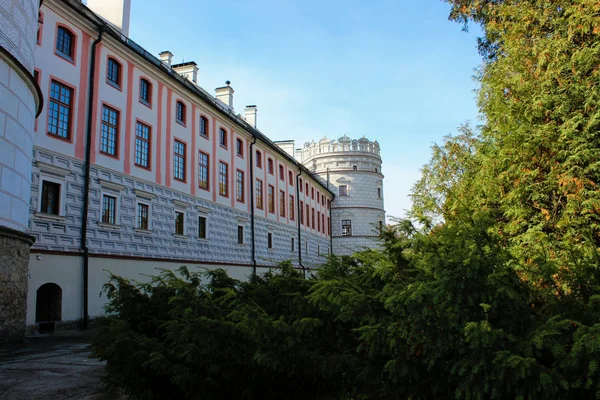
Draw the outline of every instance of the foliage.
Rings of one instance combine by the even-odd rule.
[[[115,276],[107,286],[110,315],[103,324],[93,347],[96,356],[107,361],[107,383],[122,387],[139,399],[393,399],[600,399],[600,192],[596,187],[600,177],[600,3],[596,0],[446,0],[451,6],[450,18],[464,24],[479,23],[485,32],[478,45],[484,61],[477,75],[481,85],[478,94],[483,123],[480,127],[463,126],[455,136],[434,147],[432,158],[412,192],[413,208],[409,217],[381,233],[382,251],[362,251],[351,257],[332,258],[310,278],[304,279],[290,265],[242,283],[219,271],[193,273],[182,267],[178,274],[165,270],[149,284],[136,284]]]

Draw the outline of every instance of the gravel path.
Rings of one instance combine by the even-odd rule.
[[[0,347],[0,400],[17,400],[48,399],[57,400],[70,399],[93,400],[110,399],[115,400],[115,396],[106,396],[101,384],[104,362],[88,358],[90,352],[89,343],[93,332],[70,332],[60,336],[38,337],[28,338],[25,343],[17,345]]]

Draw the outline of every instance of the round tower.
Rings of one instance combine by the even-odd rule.
[[[28,228],[31,181],[31,162],[33,143],[34,122],[41,109],[42,97],[34,75],[34,50],[36,45],[40,0],[7,0],[0,2],[0,14],[4,16],[3,22],[0,26],[0,277],[0,343],[6,341],[18,341],[23,337],[25,330],[28,262],[30,247],[33,243],[33,238],[25,233]]]
[[[365,248],[379,248],[379,232],[385,223],[385,216],[383,188],[382,160],[380,156],[380,146],[376,140],[372,141],[364,137],[354,140],[345,135],[336,141],[325,137],[318,142],[306,143],[301,151],[302,163],[326,182],[328,186],[336,195],[331,207],[331,215],[333,251],[334,255],[348,255]]]

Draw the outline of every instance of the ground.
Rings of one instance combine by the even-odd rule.
[[[49,336],[28,337],[24,343],[16,345],[8,345],[0,346],[0,400],[26,400],[46,398],[54,400],[72,399],[85,400],[103,400],[107,399],[116,400],[114,395],[107,396],[101,384],[104,362],[88,358],[90,351],[89,345],[94,331],[84,331],[82,332],[71,332]]]

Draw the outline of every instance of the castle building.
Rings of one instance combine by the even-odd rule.
[[[345,135],[336,141],[325,137],[318,142],[305,143],[304,147],[294,150],[295,157],[324,182],[326,187],[334,192],[336,196],[331,208],[333,253],[337,255],[350,255],[363,248],[379,248],[379,234],[385,223],[382,164],[378,141],[371,141],[363,137],[354,141]],[[289,150],[289,146],[284,143],[282,147]]]
[[[353,246],[373,245],[367,241],[366,219],[356,214],[361,186],[381,183],[382,173],[366,174],[366,161],[381,165],[378,146],[371,144],[371,151],[331,154],[331,160],[348,158],[350,164],[361,162],[359,171],[335,169],[334,180],[326,180],[321,164],[330,161],[309,155],[300,158],[272,141],[257,128],[257,106],[246,106],[241,116],[234,107],[234,90],[229,81],[211,95],[197,83],[202,73],[195,62],[172,64],[173,54],[165,50],[157,58],[129,38],[130,0],[54,0],[45,0],[40,7],[32,1],[8,0],[10,11],[31,4],[27,12],[29,27],[15,16],[15,25],[23,28],[17,49],[32,48],[15,68],[11,57],[0,66],[0,91],[9,88],[18,99],[7,103],[2,92],[0,101],[0,140],[10,144],[11,151],[2,143],[0,199],[0,246],[11,246],[16,240],[22,250],[19,267],[0,260],[0,328],[4,318],[21,319],[15,331],[26,325],[49,331],[60,322],[81,320],[85,326],[89,318],[102,314],[106,299],[101,292],[111,273],[144,282],[160,268],[199,267],[225,269],[238,280],[268,270],[289,259],[299,270],[317,268],[335,248],[348,255]],[[10,278],[20,290],[9,296],[22,298],[21,314],[9,317],[2,299]],[[350,191],[338,210],[337,199],[345,178]],[[343,230],[340,215],[352,220],[352,230]],[[383,200],[373,202],[373,207],[383,209]],[[0,25],[0,41],[7,29]]]

